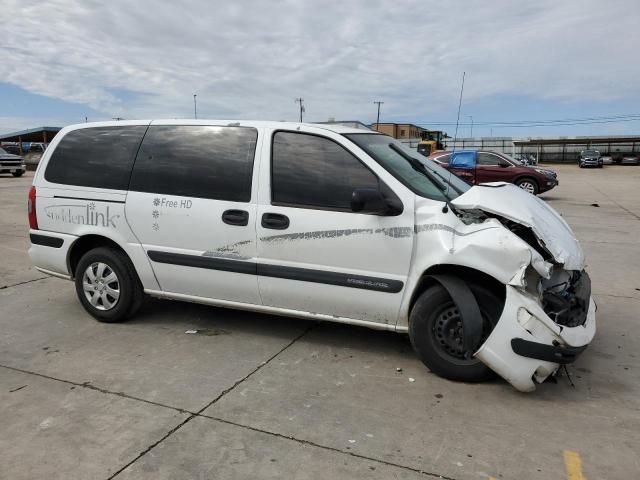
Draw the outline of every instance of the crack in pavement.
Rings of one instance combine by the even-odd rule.
[[[423,475],[437,478],[445,480],[457,480],[454,478],[404,465],[391,462],[373,457],[371,457],[353,452],[342,450],[338,448],[320,444],[307,440],[301,439],[291,436],[238,423],[221,418],[203,414],[198,414],[199,417],[220,422],[226,424],[273,436],[279,438],[294,441],[301,444],[311,446],[332,452],[344,454],[356,458],[374,462],[381,464],[414,472]]]
[[[617,206],[633,217],[637,220],[640,220],[640,216],[625,207],[619,203],[607,194],[592,184],[590,184],[593,189],[599,192],[609,200]]]
[[[80,383],[65,379],[55,377],[40,373],[5,365],[0,364],[0,367],[10,370],[43,378],[68,384],[77,387],[86,388],[100,393],[112,395],[157,406],[174,410],[183,413],[193,415],[194,412],[177,407],[156,402],[142,398],[129,395],[123,392],[117,392],[93,385],[89,382]]]
[[[112,480],[125,470],[132,465],[181,428],[195,418],[204,416],[201,413],[214,404],[238,386],[267,365],[278,356],[285,351],[319,324],[315,323],[293,339],[286,345],[273,355],[263,362],[242,378],[238,380],[230,387],[224,390],[218,395],[199,410],[193,413],[157,441],[149,446],[132,460],[118,470],[106,479]]]
[[[0,290],[1,290],[22,285],[35,282],[46,279],[51,278],[53,278],[50,276],[46,276],[40,278],[28,280],[9,285],[0,286]]]

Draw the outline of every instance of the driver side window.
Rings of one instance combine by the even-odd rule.
[[[354,190],[360,188],[379,189],[382,183],[377,176],[342,146],[330,139],[310,134],[279,131],[274,134],[272,148],[272,204],[277,205],[328,210],[351,211],[351,199]]]

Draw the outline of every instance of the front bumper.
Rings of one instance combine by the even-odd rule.
[[[589,299],[589,306],[586,319],[583,325],[572,327],[558,325],[547,316],[537,299],[519,289],[508,285],[503,312],[496,326],[485,342],[475,354],[475,356],[520,391],[526,392],[535,390],[535,382],[540,383],[557,371],[560,365],[573,362],[592,340],[595,334],[595,304],[592,298]]]
[[[0,162],[0,171],[4,173],[8,172],[13,173],[19,171],[25,172],[26,170],[26,165],[21,163],[4,163]]]

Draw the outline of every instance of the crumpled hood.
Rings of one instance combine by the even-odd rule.
[[[570,227],[558,213],[544,201],[512,184],[501,182],[492,182],[470,188],[467,192],[453,200],[451,204],[460,209],[467,210],[480,210],[497,215],[530,228],[557,262],[563,264],[566,270],[582,270],[584,266],[584,255],[581,248]]]

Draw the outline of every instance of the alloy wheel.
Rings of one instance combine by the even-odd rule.
[[[94,308],[103,311],[111,310],[117,303],[120,296],[120,282],[114,270],[108,264],[101,262],[95,262],[88,266],[84,273],[82,282],[84,293],[86,298]]]
[[[521,181],[518,186],[529,193],[534,194],[535,194],[535,186],[532,182],[528,181]]]

